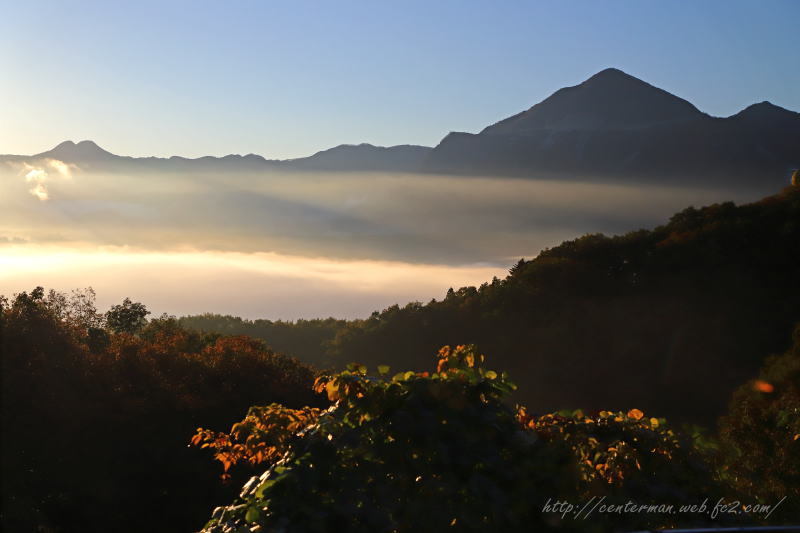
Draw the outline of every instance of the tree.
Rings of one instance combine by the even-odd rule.
[[[126,297],[122,304],[113,306],[106,314],[107,327],[116,333],[120,333],[137,334],[146,324],[146,316],[150,313],[144,304],[132,301]]]
[[[96,293],[91,286],[84,289],[74,289],[70,295],[50,289],[43,301],[46,308],[50,310],[57,319],[75,326],[86,329],[98,329],[104,327],[104,316],[98,313],[95,305]]]
[[[136,335],[83,326],[66,318],[63,299],[38,287],[8,299],[0,294],[0,427],[0,469],[3,481],[0,485],[0,531],[105,532],[198,530],[206,520],[210,508],[233,499],[235,483],[243,484],[248,472],[235,472],[230,486],[218,482],[215,468],[199,450],[186,450],[186,440],[201,420],[214,425],[236,418],[251,405],[278,402],[291,408],[314,404],[319,398],[312,391],[315,369],[267,349],[261,341],[202,334],[179,328],[171,317],[154,318]]]

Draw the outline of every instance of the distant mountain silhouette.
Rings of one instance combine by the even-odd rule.
[[[413,172],[418,171],[432,148],[415,145],[402,145],[390,147],[378,147],[367,143],[357,145],[341,145],[327,150],[321,151],[309,157],[285,161],[284,165],[303,170],[344,171],[400,171]]]
[[[240,170],[337,171],[381,171],[418,172],[431,148],[422,146],[408,145],[381,147],[368,144],[352,145],[342,145],[320,152],[308,157],[285,160],[270,160],[255,154],[242,155],[234,154],[221,157],[205,156],[197,158],[174,156],[168,158],[148,157],[138,158],[116,155],[105,150],[91,140],[77,142],[65,141],[50,150],[30,156],[2,155],[0,161],[36,161],[50,158],[76,164],[86,170],[149,170],[153,171],[166,170],[177,171]]]
[[[90,141],[67,141],[46,152],[31,156],[0,156],[0,162],[53,158],[76,164],[88,170],[120,170],[253,171],[270,170],[323,172],[332,171],[381,171],[554,178],[566,179],[708,185],[726,183],[773,190],[788,183],[793,169],[800,167],[800,114],[763,101],[727,118],[716,118],[702,112],[687,101],[614,68],[601,71],[577,86],[564,88],[525,111],[486,127],[478,134],[451,132],[434,148],[409,145],[381,147],[368,144],[342,145],[300,159],[272,160],[255,154],[194,158],[135,158],[113,155]]]
[[[61,143],[49,151],[33,156],[35,158],[52,158],[74,163],[81,162],[111,160],[121,158],[101,148],[95,142],[88,140],[81,141],[77,144],[70,140]]]
[[[496,175],[557,177],[703,183],[723,181],[776,187],[786,184],[792,169],[800,166],[800,115],[763,101],[727,118],[715,118],[701,112],[688,102],[616,69],[605,69],[577,86],[561,89],[528,110],[491,125],[477,134],[452,132],[433,149],[423,168],[429,172]]]
[[[561,89],[540,103],[525,111],[485,128],[481,133],[493,135],[524,134],[544,130],[553,131],[631,129],[690,120],[703,116],[701,112],[691,104],[665,91],[652,86],[619,70],[611,68],[600,72],[579,85]]]

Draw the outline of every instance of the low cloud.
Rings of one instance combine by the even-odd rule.
[[[26,181],[34,185],[27,191],[32,195],[36,197],[41,201],[46,201],[50,199],[48,188],[46,184],[52,176],[62,179],[72,179],[72,169],[78,169],[76,165],[64,162],[59,160],[49,158],[35,164],[24,162],[18,165],[20,169],[20,173],[24,175]]]
[[[46,165],[62,177],[68,179],[72,179],[72,170],[77,168],[76,164],[66,163],[60,160],[52,159],[46,159]]]
[[[443,297],[449,287],[478,284],[502,276],[521,257],[534,257],[541,250],[589,232],[622,233],[663,223],[682,208],[729,200],[755,200],[764,194],[730,188],[706,189],[540,180],[360,173],[348,174],[152,172],[93,172],[82,169],[72,184],[64,185],[75,168],[41,160],[15,164],[13,173],[0,179],[10,185],[0,196],[0,235],[26,237],[27,244],[0,239],[0,292],[9,293],[41,285],[61,289],[92,284],[112,304],[127,296],[146,302],[154,311],[180,314],[211,311],[266,318],[306,318],[318,316],[362,317],[392,304]]]
[[[25,174],[26,181],[33,181],[38,182],[46,180],[48,176],[48,174],[44,169],[31,167],[31,170]],[[31,166],[26,164],[26,168]]]
[[[46,187],[43,183],[40,182],[30,189],[29,188],[29,193],[36,197],[41,201],[45,201],[49,200],[49,195],[48,191]]]
[[[173,252],[165,253],[133,251],[125,247],[10,245],[0,255],[0,293],[10,294],[41,285],[63,291],[90,282],[97,291],[99,307],[106,308],[128,297],[146,303],[156,316],[163,312],[180,315],[217,312],[254,318],[291,319],[334,316],[346,318],[364,318],[373,311],[410,301],[424,301],[445,296],[448,288],[479,284],[507,272],[505,267],[429,265],[390,261],[334,260],[322,257],[313,258],[270,253],[206,252]]]
[[[25,238],[14,236],[6,236],[0,235],[0,244],[25,244],[29,243],[29,240]]]

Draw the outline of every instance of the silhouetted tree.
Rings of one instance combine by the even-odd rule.
[[[123,333],[134,334],[140,331],[144,327],[147,322],[145,317],[150,313],[144,304],[132,301],[126,297],[122,304],[113,306],[106,314],[106,321],[109,328],[116,333]]]

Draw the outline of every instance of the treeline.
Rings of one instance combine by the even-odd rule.
[[[235,483],[226,486],[201,452],[188,446],[190,437],[200,425],[224,426],[244,413],[250,405],[278,401],[291,406],[320,405],[326,402],[311,391],[315,373],[311,367],[267,349],[263,341],[244,337],[201,334],[184,329],[173,316],[148,320],[146,306],[127,300],[103,315],[96,311],[92,291],[76,291],[70,296],[39,288],[0,300],[0,359],[2,363],[2,530],[7,531],[78,532],[137,531],[186,531],[200,528],[212,507],[229,500],[239,491]]]
[[[545,251],[533,260],[520,260],[505,279],[449,291],[444,300],[390,307],[365,319],[339,324],[328,320],[324,335],[314,321],[282,324],[281,351],[341,368],[351,361],[419,370],[426,368],[425,356],[444,344],[471,343],[492,354],[497,368],[512,372],[522,388],[516,399],[541,412],[579,405],[587,407],[632,403],[679,421],[711,423],[723,412],[732,389],[758,369],[766,354],[779,353],[788,347],[792,326],[800,319],[800,188],[794,187],[750,205],[726,203],[680,211],[664,226],[613,237],[588,235]],[[221,317],[206,316],[203,324],[195,316],[184,323],[214,332]],[[251,333],[272,343],[268,333],[252,329]],[[313,335],[322,342],[312,348],[306,341]]]
[[[327,354],[325,348],[333,339],[338,331],[344,328],[348,321],[334,318],[290,321],[274,321],[262,319],[250,320],[232,316],[208,313],[204,314],[182,317],[178,319],[181,326],[194,330],[214,332],[226,335],[245,335],[267,341],[270,347],[280,353],[289,353],[307,363],[323,368],[331,366],[335,363]]]

